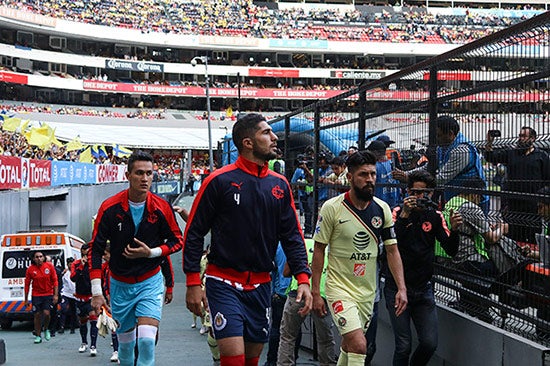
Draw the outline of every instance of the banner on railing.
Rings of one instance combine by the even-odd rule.
[[[97,165],[86,163],[63,161],[55,161],[31,159],[8,156],[0,156],[0,190],[10,189],[33,188],[55,186],[85,184],[92,184],[112,182],[122,182],[126,180],[125,174],[126,170],[126,165]]]

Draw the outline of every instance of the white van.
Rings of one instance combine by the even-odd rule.
[[[66,268],[66,258],[72,257],[76,259],[80,259],[80,249],[85,241],[71,234],[63,232],[26,232],[14,234],[5,234],[0,237],[0,263],[2,264],[0,294],[0,328],[9,330],[14,320],[32,320],[32,314],[31,309],[24,306],[24,286],[26,270],[31,264],[30,253],[36,250],[42,251],[45,256],[51,256],[54,266],[61,268]]]

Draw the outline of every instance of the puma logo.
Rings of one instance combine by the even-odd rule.
[[[241,185],[242,187],[243,182],[239,183],[233,182],[231,182],[231,186],[237,187],[236,188],[240,191],[241,189]]]

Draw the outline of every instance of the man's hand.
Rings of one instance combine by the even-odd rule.
[[[395,312],[396,316],[397,316],[401,315],[406,308],[408,302],[406,289],[401,289],[403,290],[398,290],[395,297]]]
[[[394,169],[392,172],[392,177],[397,180],[401,182],[405,182],[405,184],[408,180],[408,176],[406,172],[402,170],[398,169]]]
[[[24,307],[27,308],[31,305],[29,301],[30,300],[25,300],[24,303]]]
[[[303,301],[304,305],[298,312],[302,317],[304,317],[311,311],[313,299],[311,293],[309,284],[303,283],[298,286],[297,293],[296,302],[300,303],[299,302]]]
[[[170,304],[172,302],[173,298],[173,293],[170,292],[166,292],[165,295],[164,303],[166,304]]]
[[[188,210],[182,207],[178,206],[173,206],[174,211],[179,214],[182,219],[186,222],[187,222],[189,214]]]
[[[137,245],[137,247],[132,247],[129,243],[126,247],[123,253],[124,256],[129,259],[144,258],[148,258],[151,254],[151,249],[145,243],[141,241],[134,237],[134,241]]]
[[[404,218],[405,218],[409,216],[413,209],[417,207],[417,198],[414,196],[409,196],[404,199],[403,204],[403,210],[401,214],[399,215]]]
[[[97,296],[92,296],[91,305],[94,310],[95,310],[96,314],[100,314],[103,306],[107,307],[107,305],[105,299],[103,295],[95,295]]]
[[[327,309],[325,305],[325,301],[323,299],[320,295],[321,294],[317,294],[313,295],[313,309],[314,313],[318,315],[320,317],[325,317],[327,313]]]
[[[450,222],[451,230],[455,231],[456,230],[463,224],[463,219],[461,215],[458,211],[454,211],[452,208],[450,211]]]
[[[198,285],[187,287],[186,298],[186,303],[187,307],[191,312],[197,316],[201,317],[203,314],[203,309],[208,307],[206,296],[204,291],[201,286]]]
[[[53,295],[53,304],[55,305],[57,304],[59,299],[58,296],[59,295]]]

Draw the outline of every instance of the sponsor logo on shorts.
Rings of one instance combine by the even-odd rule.
[[[354,276],[359,277],[364,276],[366,271],[366,264],[360,263],[356,263],[354,266]]]
[[[338,324],[340,327],[344,327],[347,323],[347,321],[344,317],[340,317],[338,320]]]
[[[339,300],[333,303],[332,304],[333,311],[336,315],[337,314],[344,310],[343,304],[342,301]]]
[[[371,221],[371,223],[373,226],[373,227],[378,229],[379,228],[382,226],[382,221],[381,217],[377,216],[374,216]]]
[[[227,324],[227,320],[226,319],[222,313],[219,312],[215,315],[214,320],[214,329],[218,331],[224,329]]]
[[[432,224],[429,222],[427,221],[422,223],[422,230],[425,232],[430,232],[432,229]]]

